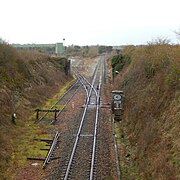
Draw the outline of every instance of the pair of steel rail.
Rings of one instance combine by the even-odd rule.
[[[65,175],[64,180],[67,180],[69,176],[71,169],[71,168],[75,154],[80,137],[82,128],[84,121],[88,108],[89,105],[92,92],[93,91],[95,92],[96,98],[96,111],[94,127],[93,141],[92,154],[91,161],[91,165],[89,179],[91,180],[93,179],[94,167],[95,160],[96,146],[97,137],[98,119],[99,113],[100,97],[101,83],[102,79],[102,75],[100,75],[100,79],[98,85],[98,91],[94,88],[96,77],[97,79],[97,74],[99,67],[101,70],[101,63],[98,63],[94,73],[92,83],[88,83],[90,82],[77,71],[79,70],[76,70],[76,76],[80,79],[81,79],[80,81],[82,84],[86,92],[86,101],[80,124],[76,137],[75,141],[70,158],[68,164]],[[90,86],[89,93],[85,84],[85,83],[89,85]]]
[[[54,151],[58,142],[58,139],[60,135],[61,134],[57,131],[54,137],[50,148],[46,156],[42,167],[45,168],[46,166],[50,161],[52,157]]]
[[[86,113],[88,109],[92,93],[94,91],[96,98],[96,111],[94,127],[93,142],[90,171],[89,179],[92,180],[94,175],[94,166],[95,162],[96,146],[97,139],[98,119],[99,115],[100,97],[101,86],[102,76],[102,62],[98,63],[95,69],[93,76],[92,83],[89,82],[85,77],[81,75],[77,69],[74,71],[76,71],[75,74],[77,78],[77,80],[56,103],[42,116],[34,123],[36,123],[40,122],[55,106],[55,105],[59,103],[68,92],[79,82],[82,84],[77,88],[77,89],[74,94],[72,94],[70,98],[65,104],[61,110],[59,110],[57,116],[61,115],[60,114],[80,88],[82,86],[84,87],[86,94],[86,99],[83,113],[78,131],[76,137],[75,141],[70,158],[68,164],[64,180],[67,180],[69,176],[71,167],[75,153],[78,143],[81,133],[82,128],[86,114]],[[47,167],[46,166],[50,161],[52,157],[52,154],[54,150],[57,143],[59,137],[59,133],[57,131],[56,133],[51,146],[46,156],[45,160],[43,164],[43,168]],[[95,88],[95,82],[97,78],[97,74],[100,67],[101,74],[99,75],[98,89]],[[88,90],[87,86],[88,84],[89,88]]]

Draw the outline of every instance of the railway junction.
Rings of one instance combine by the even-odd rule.
[[[117,155],[117,149],[116,140],[113,131],[111,108],[112,109],[110,91],[110,86],[107,79],[106,63],[107,57],[103,55],[96,58],[93,63],[86,67],[79,66],[79,61],[73,63],[72,72],[75,78],[75,79],[68,88],[64,95],[58,98],[57,102],[48,109],[36,109],[36,119],[35,124],[46,124],[50,125],[48,132],[54,136],[53,140],[42,140],[48,142],[48,148],[42,150],[47,150],[47,154],[45,158],[28,157],[35,164],[39,159],[43,161],[42,166],[44,173],[41,179],[76,179],[80,180],[89,179],[91,180],[96,179],[120,179],[119,157]],[[61,103],[60,109],[55,108]],[[115,94],[116,101],[119,95]]]

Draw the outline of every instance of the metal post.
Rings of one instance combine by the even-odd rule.
[[[36,115],[36,119],[39,120],[39,109],[35,110],[37,111]]]
[[[55,122],[57,119],[57,110],[55,108],[55,112],[54,116]]]
[[[124,92],[124,97],[125,95],[126,91],[125,93],[126,89],[126,84],[124,79],[123,85],[124,87],[123,86]]]

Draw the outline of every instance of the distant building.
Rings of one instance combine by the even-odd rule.
[[[59,55],[59,54],[63,54],[65,50],[64,45],[63,47],[63,43],[56,43],[55,46],[55,53]]]
[[[121,53],[119,52],[125,47],[123,46],[114,46],[113,45],[112,50],[116,51],[117,54]]]
[[[20,49],[24,49],[37,50],[43,52],[45,52],[51,54],[55,54],[60,55],[64,54],[65,48],[63,44],[64,43],[57,43],[55,44],[12,44],[13,47]]]

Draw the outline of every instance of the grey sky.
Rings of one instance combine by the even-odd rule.
[[[10,43],[52,43],[61,42],[64,37],[66,45],[76,44],[77,45],[111,45],[134,44],[143,44],[160,36],[169,38],[174,42],[178,42],[173,31],[180,29],[180,0],[0,0],[0,37],[7,40]]]

